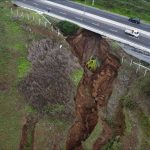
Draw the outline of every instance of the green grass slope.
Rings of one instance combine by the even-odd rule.
[[[23,121],[23,117],[26,112],[28,105],[24,104],[23,98],[18,91],[17,87],[20,80],[26,75],[30,68],[30,63],[27,59],[27,50],[26,45],[30,44],[29,43],[28,41],[37,40],[38,36],[32,33],[26,32],[22,29],[21,24],[21,23],[13,21],[10,16],[10,2],[0,1],[0,150],[17,150],[18,148],[22,126]]]

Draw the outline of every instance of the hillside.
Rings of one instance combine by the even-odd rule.
[[[53,21],[54,28],[41,24],[37,21],[41,16],[30,11],[15,7],[8,1],[0,1],[0,150],[66,150],[79,149],[90,150],[94,149],[111,150],[149,150],[150,144],[150,71],[144,76],[144,70],[140,69],[137,73],[137,66],[130,64],[131,58],[134,62],[138,62],[138,60],[126,54],[116,42],[104,39],[99,35],[86,30],[79,29],[76,33],[72,32],[73,25],[66,22]],[[37,20],[28,20],[28,18],[17,16],[17,8],[21,14],[30,15],[34,16]],[[65,34],[65,36],[56,32],[57,27],[61,27],[60,31],[65,32],[67,28],[72,28],[68,30],[75,34]],[[124,64],[120,59],[124,56]],[[149,68],[149,64],[143,63],[145,65]],[[94,61],[96,58],[96,66]]]

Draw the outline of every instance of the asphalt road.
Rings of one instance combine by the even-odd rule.
[[[101,21],[101,22],[94,19],[94,20],[90,17],[85,16],[80,14],[65,10],[65,9],[57,7],[53,5],[51,5],[51,6],[41,1],[35,0],[15,0],[21,2],[28,5],[39,9],[43,11],[43,12],[47,12],[48,8],[50,10],[49,14],[55,14],[62,17],[67,18],[78,23],[81,23],[98,30],[101,30],[107,33],[123,39],[137,44],[147,48],[150,49],[150,37],[146,36],[148,35],[140,34],[141,35],[137,38],[133,37],[126,34],[125,35],[124,28],[123,28],[110,24]],[[62,3],[69,4],[69,5],[73,3],[65,0],[59,1],[61,0],[55,0],[56,3],[57,1]],[[78,6],[77,4],[78,7],[82,7],[83,6]],[[94,10],[92,9],[91,9],[92,11]],[[76,4],[74,5],[76,6]],[[142,24],[141,25],[142,27]]]
[[[85,9],[84,6],[73,2],[68,0],[48,0],[50,1],[64,5],[70,7],[83,11],[84,10],[89,13],[99,16],[115,21],[121,23],[134,27],[136,27],[136,28],[150,32],[150,25],[142,23],[140,24],[136,24],[129,22],[127,17],[122,17],[124,16],[117,15],[103,11],[99,9],[94,8],[85,6]],[[137,15],[138,17],[138,14]]]

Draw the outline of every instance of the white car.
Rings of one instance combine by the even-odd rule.
[[[139,37],[139,32],[135,30],[126,29],[125,32],[127,34],[131,35],[135,37]]]

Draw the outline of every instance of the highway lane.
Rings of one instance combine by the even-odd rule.
[[[83,15],[82,15],[68,11],[64,9],[57,7],[51,5],[51,6],[48,5],[39,1],[35,0],[30,1],[28,0],[16,0],[22,2],[29,5],[43,10],[43,12],[47,11],[48,9],[52,11],[48,14],[50,14],[52,13],[62,17],[67,18],[71,20],[75,21],[79,23],[82,23],[98,30],[101,30],[109,34],[114,35],[117,37],[119,37],[129,41],[133,41],[131,42],[136,43],[148,48],[150,48],[150,37],[148,37],[142,34],[137,38],[130,36],[124,33],[124,29],[117,27],[119,26],[114,26],[110,24],[110,25],[104,22],[100,22],[92,19],[90,18],[88,18]]]
[[[68,0],[48,0],[59,4],[60,4],[70,7],[83,11],[85,9],[85,11],[89,13],[94,14],[98,16],[100,16],[114,21],[125,24],[130,26],[135,27],[139,29],[144,30],[148,32],[150,32],[150,25],[148,24],[140,23],[142,24],[136,24],[129,22],[127,17],[122,16],[114,14],[98,9],[90,7],[85,6],[85,8],[84,7],[84,6],[73,2]],[[138,17],[138,14],[137,15]]]

